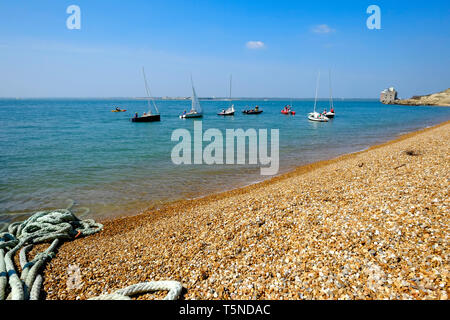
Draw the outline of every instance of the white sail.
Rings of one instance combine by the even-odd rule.
[[[191,112],[195,112],[201,114],[202,112],[201,106],[200,104],[197,96],[195,90],[192,78],[192,76],[191,75],[192,93],[192,101]]]

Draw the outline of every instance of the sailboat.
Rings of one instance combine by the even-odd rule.
[[[320,71],[319,71],[316,85],[316,89],[314,107],[314,112],[308,114],[308,118],[310,121],[323,122],[327,122],[330,120],[325,116],[317,112],[316,111],[317,98],[319,82],[320,78]]]
[[[157,107],[151,95],[147,81],[144,68],[143,66],[142,69],[145,85],[147,96],[147,100],[149,111],[141,116],[138,116],[138,113],[136,112],[134,117],[130,120],[133,122],[151,122],[160,121],[160,115]],[[156,111],[156,113],[152,114],[151,108],[150,99]]]
[[[232,76],[230,76],[230,96],[229,101],[230,99],[230,105],[231,105],[228,109],[221,111],[223,112],[218,113],[218,115],[225,116],[233,116],[235,112],[234,105],[235,104],[232,104],[231,94],[232,82]]]
[[[203,116],[201,107],[197,96],[195,90],[192,78],[192,76],[191,75],[192,95],[192,99],[191,97],[192,102],[191,109],[188,113],[184,112],[181,116],[180,114],[180,119],[187,118],[199,118]]]
[[[331,77],[331,70],[329,70],[329,80],[330,98],[330,111],[325,114],[327,118],[333,118],[335,117],[334,106],[332,94]]]

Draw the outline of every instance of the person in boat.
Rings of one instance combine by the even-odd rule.
[[[116,112],[117,111],[120,111],[119,107],[115,107]]]
[[[183,115],[186,115],[187,111],[185,109],[183,112]]]
[[[258,106],[255,106],[255,112],[257,112],[259,108]]]
[[[138,118],[138,112],[135,113],[135,118]]]
[[[225,109],[222,109],[222,113],[225,113]]]
[[[326,115],[327,111],[328,110],[324,109],[323,115]]]
[[[334,108],[331,108],[330,112],[333,113],[334,113]]]

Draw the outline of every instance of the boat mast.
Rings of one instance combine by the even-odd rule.
[[[334,109],[333,99],[332,96],[332,92],[331,77],[331,68],[329,71],[329,81],[330,97],[330,110]]]
[[[143,66],[142,68],[145,85],[147,96],[148,97],[147,101],[149,109],[150,115],[151,113],[151,109],[150,100],[151,100],[154,107],[157,113],[159,113],[159,111],[151,95],[151,94],[147,81],[145,71]]]
[[[316,113],[316,106],[318,91],[319,82],[320,78],[320,70],[319,70],[317,79],[316,88],[315,96],[314,109],[314,113]]]
[[[229,96],[230,102],[230,109],[232,105],[232,98],[231,100],[232,93],[231,95],[232,89],[232,75],[230,75],[230,92]]]

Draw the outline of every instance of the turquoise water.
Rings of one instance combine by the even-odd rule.
[[[157,101],[162,121],[153,123],[133,123],[128,120],[135,111],[141,112],[146,111],[146,102],[137,100],[66,99],[28,100],[11,100],[1,99],[0,105],[0,221],[6,221],[18,213],[35,211],[41,209],[65,207],[69,198],[75,200],[78,207],[85,206],[91,209],[90,215],[94,217],[108,217],[124,214],[133,214],[149,206],[183,198],[191,198],[248,184],[268,178],[260,175],[259,167],[230,165],[210,166],[206,165],[176,166],[171,162],[171,151],[176,142],[171,141],[172,130],[180,128],[193,129],[193,119],[180,120],[177,116],[185,109],[189,109],[190,101]],[[237,112],[234,117],[220,117],[215,114],[229,104],[225,101],[201,101],[204,110],[203,129],[218,128],[225,134],[225,129],[275,128],[280,130],[280,174],[299,165],[334,157],[341,154],[358,151],[395,137],[400,134],[433,125],[450,119],[450,108],[385,106],[376,101],[364,100],[335,101],[336,118],[328,123],[312,123],[307,120],[306,114],[312,111],[313,101],[293,101],[297,116],[281,115],[280,110],[291,101],[233,101]],[[257,104],[265,111],[259,116],[244,115],[240,112],[245,106]],[[111,113],[112,106],[119,106],[129,111],[122,113]],[[320,101],[318,111],[328,106],[328,101]]]

